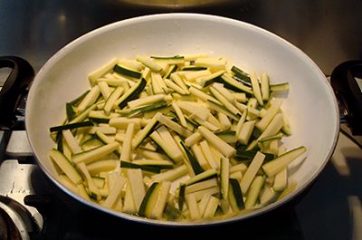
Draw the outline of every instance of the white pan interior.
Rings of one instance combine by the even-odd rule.
[[[269,74],[272,82],[290,82],[290,88],[287,101],[284,102],[283,107],[287,114],[294,134],[286,140],[289,148],[304,145],[308,148],[308,156],[302,166],[292,177],[298,184],[296,192],[279,202],[240,218],[254,215],[273,208],[283,203],[304,189],[320,172],[330,157],[335,145],[339,127],[337,107],[333,93],[323,74],[311,59],[298,49],[289,43],[275,35],[252,25],[220,17],[194,14],[162,14],[136,18],[115,23],[93,31],[77,39],[62,49],[49,60],[38,73],[29,94],[26,111],[26,128],[31,145],[42,169],[54,180],[56,176],[53,171],[48,156],[48,152],[54,145],[49,136],[49,128],[62,122],[65,117],[65,103],[75,98],[85,91],[89,86],[87,78],[88,73],[115,57],[133,58],[137,55],[168,55],[198,53],[207,53],[217,56],[223,56],[247,71],[265,72]],[[97,205],[89,202],[88,204],[104,211],[130,219],[145,221],[132,216],[104,209]],[[69,193],[56,179],[56,184]],[[76,197],[79,201],[85,201],[79,197]]]

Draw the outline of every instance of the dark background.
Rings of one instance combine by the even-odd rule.
[[[200,6],[192,5],[192,0],[158,0],[143,1],[154,5],[150,6],[142,5],[130,0],[18,0],[0,0],[0,55],[19,55],[30,61],[33,66],[37,70],[58,50],[71,41],[89,31],[109,23],[136,16],[154,13],[171,12],[194,12],[220,15],[248,22],[266,29],[286,39],[301,49],[315,61],[325,74],[330,74],[333,68],[342,61],[353,59],[360,59],[362,55],[362,23],[361,16],[362,0],[199,0]],[[160,7],[162,2],[168,7]],[[217,2],[211,5],[207,2]]]

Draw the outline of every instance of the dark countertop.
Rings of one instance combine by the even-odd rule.
[[[21,0],[13,1],[0,1],[0,55],[18,55],[28,59],[33,66],[37,70],[58,50],[72,40],[89,31],[106,24],[116,21],[135,16],[153,13],[170,12],[194,12],[207,13],[225,16],[248,22],[264,28],[284,38],[297,46],[310,56],[319,66],[325,74],[330,74],[331,70],[340,62],[350,59],[358,59],[362,57],[362,22],[360,18],[362,7],[362,1],[356,0],[279,0],[275,1],[261,0],[231,0],[210,6],[206,5],[199,7],[181,7],[179,2],[193,2],[190,0],[186,1],[174,0],[152,1],[156,2],[171,2],[172,8],[150,7],[128,4],[121,0],[56,0],[52,1],[40,0],[25,1]]]

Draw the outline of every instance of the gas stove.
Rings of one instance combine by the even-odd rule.
[[[341,126],[345,134],[340,134],[336,150],[330,162],[315,183],[303,194],[286,205],[269,213],[243,221],[211,227],[186,228],[175,228],[146,225],[127,221],[107,215],[83,205],[60,190],[46,177],[36,163],[24,129],[24,110],[26,99],[26,93],[21,99],[14,113],[16,119],[12,129],[0,131],[0,239],[113,239],[123,234],[139,237],[154,236],[161,238],[170,238],[181,239],[198,236],[203,237],[225,236],[225,232],[229,236],[239,235],[247,239],[361,239],[362,219],[362,209],[360,200],[361,189],[357,187],[362,171],[362,151],[358,146],[358,139],[350,140],[349,136],[348,127]],[[329,228],[336,225],[340,228]]]
[[[16,130],[0,131],[2,151],[2,159],[0,159],[0,239],[24,239],[114,239],[123,234],[138,237],[156,236],[162,239],[183,239],[193,237],[212,237],[217,236],[224,237],[226,233],[229,237],[239,235],[251,239],[304,239],[301,227],[293,203],[265,215],[245,221],[211,227],[186,228],[176,228],[147,225],[127,221],[104,214],[81,204],[57,188],[45,175],[37,165],[28,142],[23,122],[22,105],[17,110],[17,126]]]

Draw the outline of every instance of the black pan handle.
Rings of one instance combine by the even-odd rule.
[[[5,129],[11,129],[15,123],[15,113],[18,102],[21,96],[27,92],[28,86],[34,76],[34,71],[31,65],[25,60],[19,57],[13,56],[5,56],[0,58],[0,68],[12,68],[11,72],[8,77],[0,92],[0,128]]]
[[[337,66],[333,71],[331,75],[331,85],[334,90],[339,103],[340,110],[342,117],[344,117],[348,124],[350,128],[353,135],[362,135],[362,92],[361,88],[358,84],[356,78],[362,78],[362,60],[352,60],[343,63]]]

